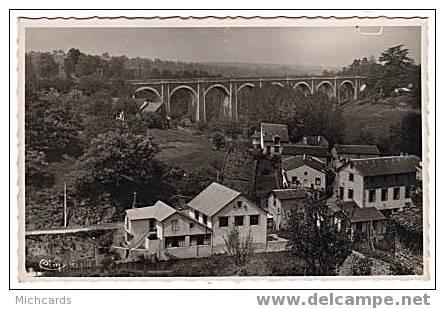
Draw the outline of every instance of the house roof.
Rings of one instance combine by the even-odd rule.
[[[162,201],[158,201],[152,206],[130,209],[126,210],[126,215],[130,220],[134,220],[149,219],[153,218],[161,222],[176,212],[178,212],[173,208]]]
[[[295,169],[301,167],[305,165],[314,169],[321,172],[325,172],[325,164],[314,158],[310,156],[305,156],[299,155],[301,156],[296,156],[284,159],[283,158],[282,165],[283,169],[286,171],[294,170]]]
[[[155,112],[164,104],[161,102],[144,102],[142,106],[140,106],[140,109],[142,112],[146,112],[151,113]]]
[[[352,223],[364,222],[368,221],[385,220],[386,218],[379,210],[374,207],[369,207],[361,208],[353,201],[348,201],[338,205],[339,208],[346,216]]]
[[[188,206],[210,217],[214,215],[234,199],[240,195],[241,193],[220,184],[214,182],[202,191],[193,199],[188,203]]]
[[[274,194],[281,200],[298,199],[305,198],[307,194],[307,190],[303,188],[298,188],[300,189],[275,189],[270,192]]]
[[[380,151],[376,145],[343,145],[335,144],[334,147],[338,155],[339,154],[357,154],[364,155],[362,154],[375,155],[380,155]]]
[[[289,142],[288,129],[287,125],[280,124],[262,123],[261,124],[261,133],[263,136],[263,141],[272,142],[274,141],[274,136],[279,136],[281,142]]]
[[[290,156],[288,155],[294,156],[306,154],[315,157],[327,157],[327,148],[324,146],[316,146],[301,144],[292,144],[290,145],[285,145],[283,146],[282,155],[285,155]]]
[[[411,155],[406,156],[400,156],[382,157],[362,159],[352,159],[345,165],[349,164],[358,171],[361,175],[365,176],[369,176],[388,175],[409,173],[416,172],[420,160],[417,156]]]
[[[401,226],[410,232],[414,233],[419,234],[423,233],[423,211],[421,207],[417,207],[413,206],[414,207],[409,207],[395,213],[390,217],[400,226]]]

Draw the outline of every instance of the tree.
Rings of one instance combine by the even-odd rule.
[[[25,142],[27,148],[44,152],[48,161],[60,160],[63,154],[67,154],[75,156],[79,155],[82,150],[82,144],[80,134],[83,127],[81,121],[68,102],[63,99],[65,97],[50,95],[43,99],[32,97],[25,98]]]
[[[250,232],[243,238],[236,226],[232,226],[228,232],[224,237],[225,247],[225,252],[231,257],[232,257],[237,267],[241,267],[245,265],[250,259],[253,253],[253,248],[252,237]]]
[[[56,77],[59,71],[59,67],[58,65],[51,54],[47,52],[48,53],[44,53],[40,54],[38,65],[39,70],[39,74],[41,78],[45,78],[50,79]]]
[[[79,195],[87,198],[104,193],[110,193],[111,200],[119,206],[125,208],[130,207],[133,197],[133,192],[138,192],[138,201],[152,202],[164,196],[171,196],[172,190],[166,179],[167,170],[164,164],[157,160],[155,156],[160,150],[149,134],[137,134],[126,132],[122,130],[115,130],[99,135],[91,141],[90,145],[80,159],[81,169],[87,172],[78,179],[77,191]]]
[[[67,56],[64,61],[64,69],[67,77],[71,77],[75,70],[75,67],[81,54],[80,50],[73,48],[72,47],[69,51]]]
[[[303,211],[295,208],[287,218],[289,249],[298,257],[305,261],[305,273],[309,275],[328,275],[332,274],[337,266],[342,263],[347,256],[351,253],[351,240],[345,228],[338,229],[337,225],[334,224],[325,200],[316,199],[312,197],[306,200]]]
[[[386,144],[387,147],[390,154],[397,155],[402,152],[415,155],[422,156],[422,124],[421,115],[419,114],[410,113],[403,118],[402,122],[398,125],[392,125],[390,129],[390,136]]]
[[[44,153],[34,150],[27,150],[25,154],[25,181],[26,187],[33,186],[37,188],[50,187],[54,182],[54,177],[51,173],[47,172],[48,164]]]
[[[379,61],[383,63],[385,67],[396,67],[401,69],[410,65],[413,63],[413,59],[408,56],[410,52],[409,49],[405,48],[403,44],[401,44],[396,46],[388,48],[387,50],[383,52],[379,58]]]

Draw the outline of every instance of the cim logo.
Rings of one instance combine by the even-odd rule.
[[[39,263],[39,267],[43,270],[52,271],[61,271],[66,265],[61,262],[42,259]]]

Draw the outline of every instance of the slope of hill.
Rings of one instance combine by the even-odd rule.
[[[390,136],[390,131],[391,127],[400,125],[406,117],[413,114],[421,117],[421,110],[413,104],[413,98],[405,96],[387,98],[373,102],[368,100],[351,103],[344,107],[343,113],[345,120],[345,136],[344,143],[355,143],[360,140],[360,134],[367,133],[373,136],[376,144],[384,143]]]

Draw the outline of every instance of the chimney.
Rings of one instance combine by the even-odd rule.
[[[133,200],[132,209],[135,209],[136,208],[137,198],[137,194],[136,190],[133,194]]]
[[[303,144],[306,144],[307,146],[307,137],[303,137]]]
[[[306,158],[306,154],[304,152],[303,156],[303,160],[307,159]]]

